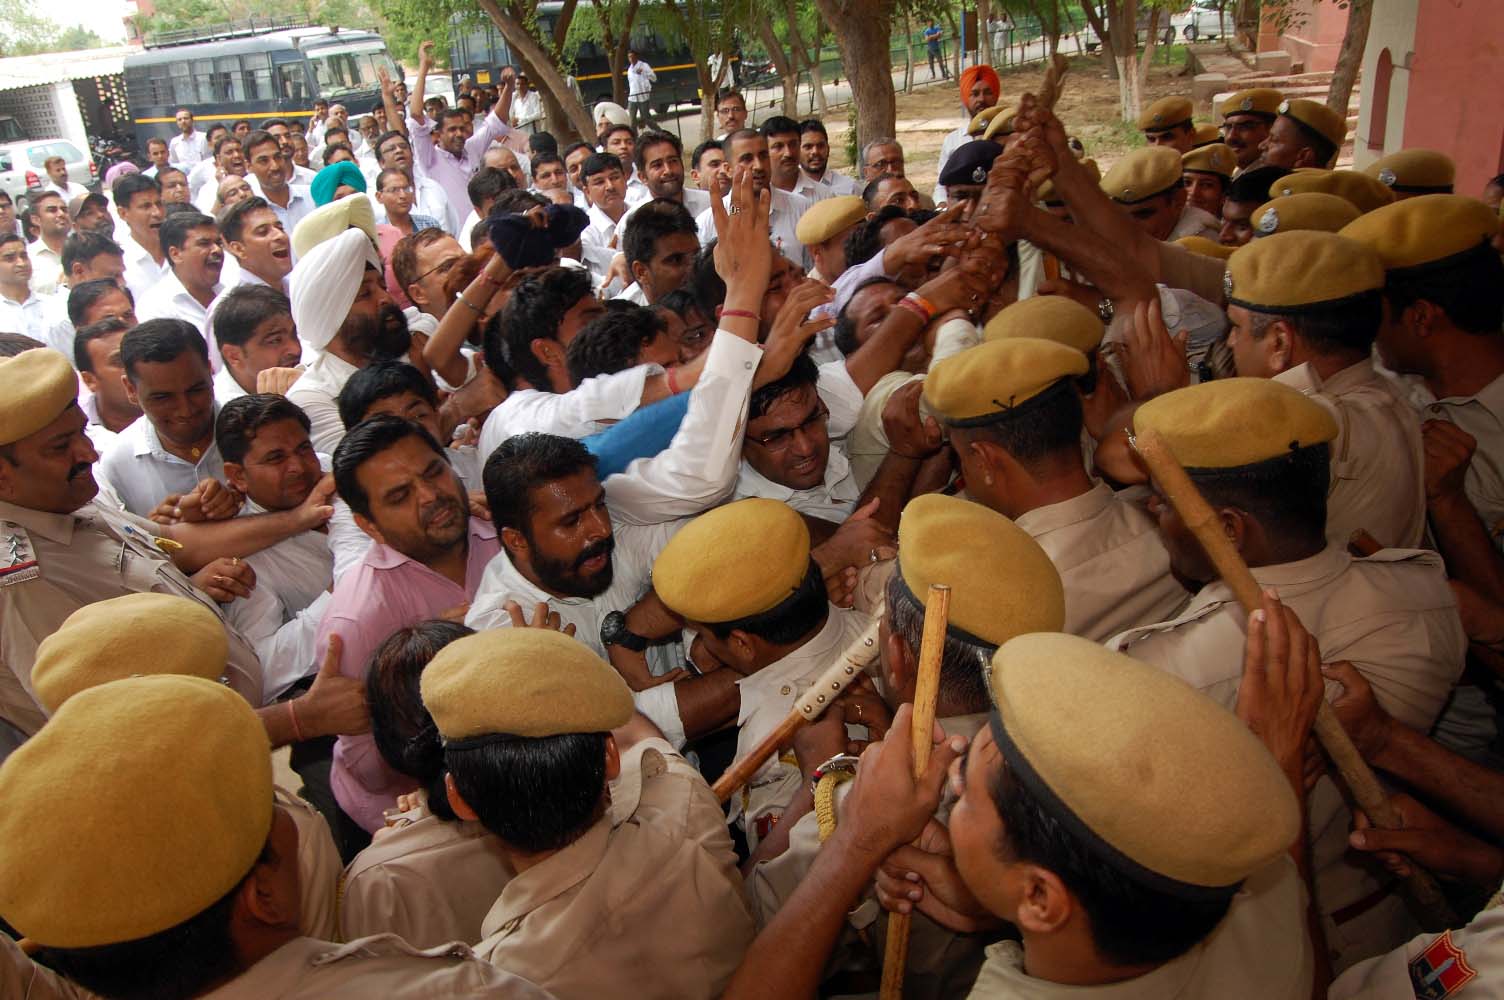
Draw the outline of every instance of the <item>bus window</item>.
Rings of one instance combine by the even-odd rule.
[[[244,86],[241,79],[239,62],[236,56],[214,58],[212,78],[213,100],[220,102],[240,102],[245,100]]]
[[[257,101],[273,100],[274,96],[271,80],[270,55],[265,53],[247,53],[240,57],[246,95],[248,100]]]
[[[283,99],[300,103],[305,102],[307,90],[303,64],[299,63],[284,63],[277,67],[280,95]]]
[[[318,49],[308,50],[308,59],[318,82],[320,96],[329,99],[352,93],[379,89],[378,65],[391,65],[383,47],[377,45],[359,49],[346,48],[326,54]]]

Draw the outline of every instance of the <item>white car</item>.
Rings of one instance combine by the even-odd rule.
[[[1181,13],[1172,15],[1170,23],[1178,35],[1188,42],[1217,39],[1226,34],[1232,28],[1234,12],[1230,9],[1220,14],[1216,0],[1194,0],[1188,9]],[[1230,8],[1234,5],[1229,1],[1226,6]]]
[[[95,182],[94,172],[97,168],[91,156],[66,139],[31,140],[0,144],[0,188],[6,191],[13,200],[18,200],[30,189],[44,187],[49,181],[45,167],[46,160],[56,155],[66,159],[70,183],[88,187]]]

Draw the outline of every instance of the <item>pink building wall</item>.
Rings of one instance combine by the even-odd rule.
[[[1419,0],[1402,143],[1394,148],[1423,147],[1444,151],[1454,159],[1457,168],[1456,193],[1478,196],[1487,180],[1504,171],[1504,59],[1504,4],[1497,0]]]
[[[1275,35],[1272,30],[1261,31],[1259,50],[1264,51],[1281,48],[1290,54],[1297,71],[1318,72],[1334,70],[1347,22],[1347,10],[1330,1],[1298,0],[1292,5],[1301,21],[1297,26],[1282,34]],[[1265,24],[1271,15],[1266,10],[1264,16]]]

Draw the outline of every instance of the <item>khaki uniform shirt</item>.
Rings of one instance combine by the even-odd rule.
[[[1140,506],[1115,494],[1105,483],[1098,483],[1082,495],[1023,513],[1014,521],[1038,542],[1058,570],[1065,594],[1065,623],[1062,631],[1101,642],[1133,626],[1165,620],[1183,606],[1190,595],[1170,572],[1170,559],[1154,522]]]
[[[737,761],[750,754],[788,715],[797,700],[870,624],[870,617],[860,612],[830,606],[826,624],[809,641],[783,658],[736,682],[741,695],[738,722]],[[798,767],[774,754],[740,791],[731,795],[728,821],[741,821],[751,850],[771,823],[797,795],[803,777]]]
[[[0,934],[0,996],[22,1000],[86,1000],[94,996],[51,970],[32,961],[8,935]]]
[[[633,746],[623,755],[621,775],[611,786],[610,810],[577,841],[511,879],[483,923],[484,938],[475,950],[495,964],[524,975],[564,999],[629,996],[636,1000],[689,1000],[719,996],[752,941],[755,930],[720,807],[701,775],[661,739],[651,738]]]
[[[1224,918],[1208,938],[1183,955],[1137,978],[1102,986],[1070,986],[1034,978],[1025,971],[1022,945],[1010,940],[987,948],[987,960],[969,996],[974,1000],[1162,1000],[1306,1000],[1311,994],[1314,965],[1305,919],[1306,894],[1292,861],[1283,857],[1247,880]]]
[[[343,877],[339,916],[340,939],[348,940],[374,933],[392,932],[420,949],[454,941],[480,941],[482,921],[513,873],[497,839],[477,822],[450,822],[433,815],[424,805],[398,816],[395,825],[377,832],[372,843],[353,859]]]
[[[902,371],[895,371],[882,376],[864,398],[854,425],[846,441],[846,449],[853,479],[858,490],[865,490],[890,450],[890,445],[882,421],[883,410],[895,391],[910,381],[923,380],[926,375]]]
[[[306,936],[332,941],[336,931],[336,908],[341,867],[341,860],[325,819],[312,805],[286,789],[276,785],[274,792],[275,803],[286,810],[297,828],[301,901],[299,928]]]
[[[470,948],[457,942],[424,951],[415,948],[394,935],[382,934],[340,945],[305,937],[295,939],[255,964],[229,983],[202,996],[201,1000],[434,1000],[438,998],[505,998],[509,1000],[548,1000],[553,994],[514,974],[496,968],[478,959]]]
[[[168,593],[195,599],[224,619],[222,609],[183,575],[156,543],[158,529],[151,522],[98,502],[90,502],[71,514],[38,512],[0,501],[0,654],[7,669],[0,671],[0,717],[29,736],[39,729],[46,717],[34,696],[30,678],[37,646],[74,611],[87,604],[138,592]],[[254,651],[234,629],[227,626],[229,653],[226,674],[229,685],[255,707],[262,704],[262,671]]]
[[[1497,545],[1504,549],[1504,375],[1500,375],[1472,397],[1447,397],[1430,404],[1421,419],[1439,418],[1450,421],[1472,436],[1477,444],[1463,483],[1466,495]]]
[[[1504,996],[1504,892],[1500,892],[1466,926],[1440,934],[1424,934],[1389,953],[1358,964],[1339,977],[1329,990],[1329,1000],[1412,1000],[1423,996],[1448,997],[1456,994],[1463,1000],[1501,1000]],[[1429,986],[1433,992],[1422,994],[1421,985]]]
[[[1380,705],[1402,722],[1423,732],[1431,728],[1462,669],[1466,645],[1455,603],[1437,554],[1410,550],[1386,550],[1368,559],[1354,559],[1338,546],[1329,545],[1317,555],[1295,562],[1252,569],[1260,585],[1274,588],[1318,641],[1324,661],[1349,660],[1369,680]],[[1372,899],[1392,882],[1364,859],[1348,859],[1347,840],[1351,815],[1330,777],[1319,782],[1307,800],[1319,912],[1328,917],[1328,939],[1338,971],[1357,960],[1394,947],[1416,932],[1394,895],[1338,926],[1329,920],[1334,913]],[[1108,646],[1180,677],[1228,708],[1234,708],[1242,672],[1245,616],[1228,588],[1219,580],[1204,587],[1174,621],[1130,630],[1109,641]]]
[[[1377,371],[1368,358],[1324,380],[1306,363],[1275,376],[1274,380],[1298,389],[1329,409],[1338,424],[1338,436],[1331,444],[1331,484],[1328,496],[1327,539],[1334,544],[1345,547],[1354,531],[1364,529],[1386,547],[1411,548],[1421,545],[1425,529],[1424,458],[1419,420],[1399,385]]]

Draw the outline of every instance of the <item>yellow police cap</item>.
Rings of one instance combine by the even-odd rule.
[[[986,325],[983,332],[983,341],[1017,338],[1037,338],[1063,344],[1086,354],[1098,348],[1105,333],[1104,324],[1096,313],[1070,298],[1056,295],[1036,295],[1011,304],[997,313]]]
[[[1229,303],[1262,312],[1289,313],[1339,303],[1361,294],[1383,288],[1384,270],[1378,255],[1360,243],[1337,234],[1312,230],[1296,230],[1258,238],[1231,254],[1224,279],[1224,287]]]
[[[69,361],[62,353],[49,349],[30,349],[7,359],[0,359],[0,398],[5,399],[0,411],[0,445],[12,444],[45,428],[60,416],[67,407],[77,400],[78,378]]]
[[[1150,146],[1130,151],[1107,171],[1100,183],[1100,187],[1110,198],[1122,204],[1136,204],[1180,185],[1183,173],[1180,153],[1173,149],[1165,146]]]
[[[1046,178],[1037,188],[1035,198],[1040,202],[1047,204],[1062,204],[1063,200],[1054,189],[1053,178]],[[1089,158],[1080,161],[1083,169],[1093,182],[1100,183],[1102,174],[1096,160]]]
[[[1363,173],[1395,191],[1405,193],[1452,193],[1455,177],[1455,165],[1451,158],[1438,151],[1421,148],[1397,151],[1378,159],[1364,168]]]
[[[1499,232],[1499,217],[1482,202],[1464,195],[1432,194],[1408,198],[1366,214],[1343,229],[1341,235],[1367,245],[1377,252],[1388,271],[1446,267],[1456,256],[1477,251]]]
[[[935,363],[924,381],[923,398],[941,418],[950,423],[966,422],[1008,412],[1034,398],[1062,379],[1085,374],[1089,367],[1087,357],[1079,350],[1051,340],[1023,336],[1004,339],[993,339]]]
[[[1227,259],[1239,248],[1222,244],[1203,236],[1193,235],[1180,238],[1173,242],[1197,254],[1208,256],[1223,260]]]
[[[1006,110],[1005,105],[999,104],[979,111],[970,121],[967,128],[967,134],[972,137],[980,137],[992,120],[998,115]]]
[[[107,682],[136,675],[181,675],[216,680],[223,675],[228,654],[228,641],[224,625],[216,615],[201,603],[182,596],[147,592],[127,595],[89,604],[70,614],[58,629],[39,643],[30,677],[38,702],[51,713],[78,692]]]
[[[729,622],[771,610],[796,592],[810,570],[810,537],[802,518],[784,502],[763,498],[748,498],[719,507],[699,516],[680,530],[663,548],[654,563],[652,575],[655,592],[670,609],[692,621],[710,623]]]
[[[1298,98],[1283,101],[1279,107],[1279,113],[1296,121],[1325,138],[1335,146],[1340,149],[1346,137],[1347,126],[1344,118],[1324,103],[1307,99]]]
[[[273,789],[270,747],[263,724],[240,696],[223,685],[193,677],[153,676],[119,680],[83,691],[68,700],[44,727],[0,766],[0,844],[0,913],[24,935],[47,947],[84,948],[133,941],[173,928],[219,901],[247,876],[265,846],[272,822]]]
[[[496,734],[530,738],[607,731],[625,724],[634,714],[631,692],[615,669],[575,638],[550,629],[509,627],[482,631],[450,643],[435,655],[423,672],[420,681],[421,697],[443,739],[453,741]]]
[[[1204,898],[1206,889],[1232,891],[1246,877],[1280,857],[1300,833],[1300,808],[1285,776],[1266,748],[1236,716],[1174,676],[1078,636],[1037,632],[1008,640],[993,657],[990,681],[998,716],[991,729],[1011,774],[1053,815],[1087,836],[1099,860],[1134,881],[1190,898]],[[1177,816],[1175,831],[1167,833],[1164,816]]]
[[[1253,88],[1239,91],[1226,98],[1218,108],[1224,118],[1238,114],[1254,114],[1266,117],[1272,120],[1279,112],[1279,107],[1284,98],[1280,90],[1269,88]]]
[[[1240,377],[1201,383],[1158,396],[1141,405],[1133,416],[1134,431],[1157,430],[1177,460],[1188,469],[1219,469],[1246,466],[1289,454],[1293,450],[1331,441],[1337,435],[1337,425],[1328,410],[1296,389],[1270,379]]]
[[[1199,146],[1181,156],[1183,171],[1207,173],[1219,175],[1225,179],[1230,179],[1237,165],[1237,159],[1230,147],[1219,141],[1210,144]]]
[[[1208,145],[1221,142],[1223,137],[1220,128],[1216,125],[1208,123],[1196,126],[1193,135],[1193,149]]]
[[[291,235],[294,256],[303,258],[315,247],[351,228],[361,229],[375,245],[378,241],[371,199],[364,194],[355,193],[314,209],[297,223]]]
[[[1322,168],[1300,168],[1272,182],[1268,197],[1275,198],[1304,193],[1325,193],[1343,197],[1353,204],[1361,214],[1392,203],[1394,199],[1393,192],[1376,179],[1358,171],[1348,170],[1330,170]]]
[[[1021,634],[1064,627],[1064,592],[1056,568],[1035,540],[1005,516],[973,501],[931,492],[913,498],[902,511],[898,533],[899,571],[904,584],[922,606],[932,583],[951,587],[948,626],[992,646]]]
[[[1193,116],[1193,104],[1190,99],[1178,96],[1172,96],[1158,99],[1142,111],[1136,121],[1137,127],[1146,132],[1164,131],[1181,125],[1190,123]]]
[[[990,140],[1002,136],[1006,136],[1012,134],[1014,130],[1014,115],[1010,114],[1004,115],[1000,114],[993,117],[988,123],[981,137]]]
[[[822,243],[846,231],[865,218],[867,211],[865,201],[858,195],[828,197],[817,202],[804,212],[797,223],[796,236],[800,243],[807,246]]]
[[[1337,195],[1317,192],[1306,192],[1275,198],[1256,209],[1249,218],[1256,238],[1297,231],[1315,231],[1335,233],[1359,217],[1359,211],[1350,201]]]

